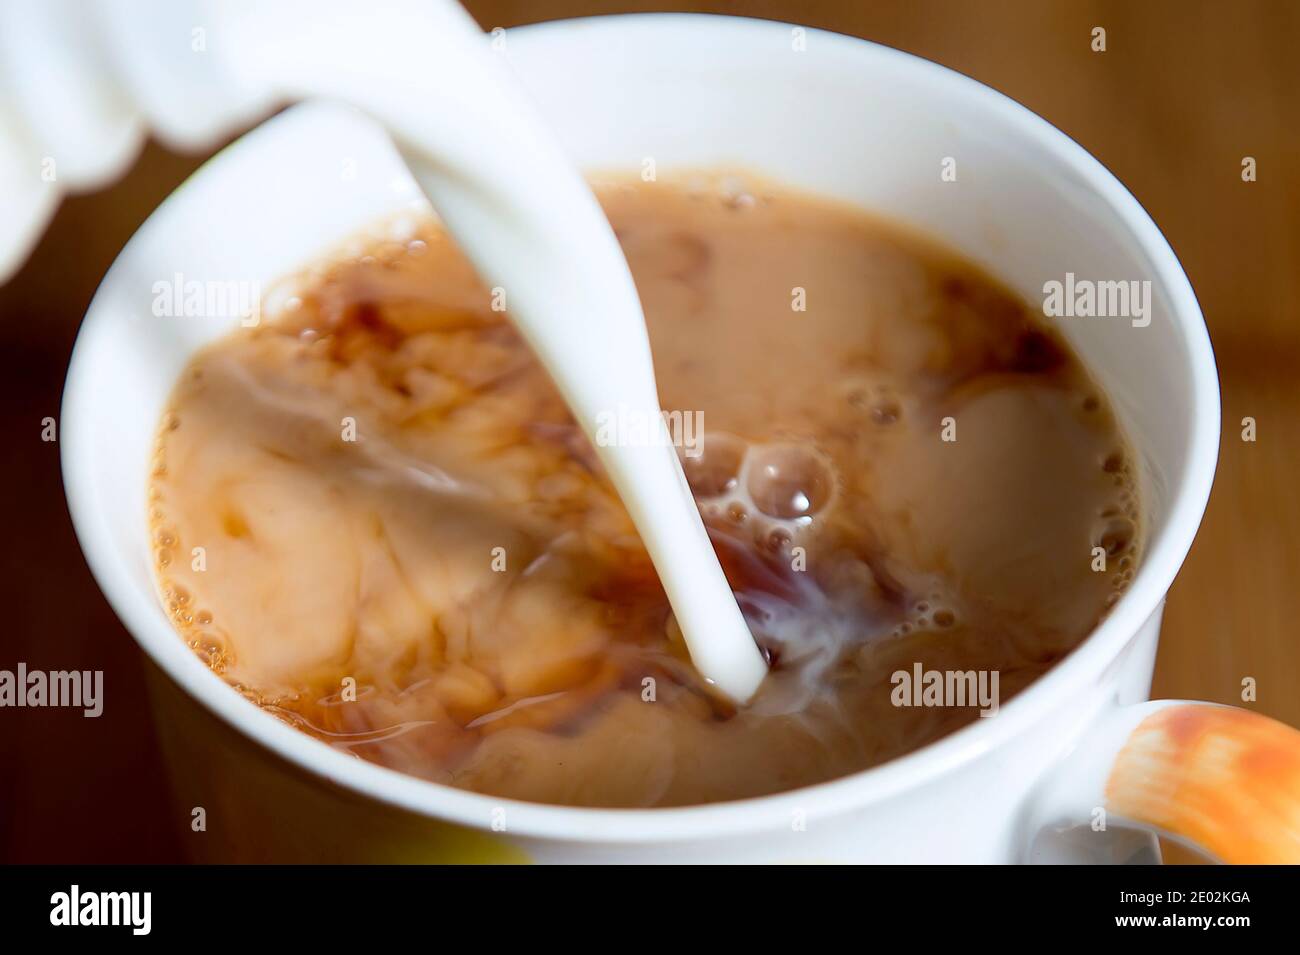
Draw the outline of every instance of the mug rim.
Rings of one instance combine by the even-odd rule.
[[[1036,721],[1038,713],[1103,670],[1160,606],[1191,545],[1207,503],[1216,465],[1220,426],[1218,378],[1207,329],[1192,287],[1167,240],[1134,196],[1096,158],[1046,120],[1009,97],[961,73],[915,55],[859,38],[804,26],[809,37],[902,72],[999,119],[1041,147],[1049,160],[1078,174],[1132,237],[1169,298],[1173,322],[1186,343],[1193,398],[1191,435],[1183,467],[1175,476],[1167,521],[1138,568],[1132,584],[1106,618],[1064,658],[1001,707],[997,720],[979,720],[894,760],[828,781],[764,796],[702,805],[643,809],[591,808],[534,803],[460,790],[351,757],[287,725],[242,698],[197,659],[167,622],[145,612],[140,593],[114,560],[115,545],[93,504],[91,455],[77,452],[89,436],[88,413],[95,400],[78,369],[88,362],[95,330],[108,321],[107,294],[138,236],[167,216],[177,194],[203,187],[204,173],[234,152],[262,146],[310,107],[296,107],[259,125],[211,157],[159,206],[126,244],[91,302],[74,346],[63,397],[61,456],[65,491],[78,540],[97,583],[133,638],[169,678],[219,719],[298,768],[346,789],[425,817],[482,830],[488,827],[494,810],[506,808],[510,821],[506,835],[582,842],[647,843],[748,833],[801,811],[809,822],[879,802],[974,760]],[[583,31],[713,30],[727,41],[791,31],[795,25],[769,20],[708,14],[643,13],[564,19],[511,28],[512,35]]]

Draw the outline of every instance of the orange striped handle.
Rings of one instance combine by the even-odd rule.
[[[1105,803],[1110,812],[1190,840],[1226,863],[1300,863],[1300,731],[1274,720],[1237,708],[1184,702],[1153,711],[1134,728],[1120,749],[1105,784]]]

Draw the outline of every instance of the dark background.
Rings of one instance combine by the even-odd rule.
[[[1258,680],[1257,711],[1300,726],[1300,553],[1294,544],[1300,527],[1300,303],[1300,3],[1281,0],[1238,2],[951,0],[690,3],[472,2],[467,4],[485,30],[571,16],[650,10],[688,10],[765,17],[852,34],[912,52],[964,72],[1026,104],[1079,142],[1122,179],[1165,232],[1199,295],[1217,352],[1223,387],[1224,431],[1219,474],[1202,531],[1168,601],[1154,694],[1239,703],[1242,678]],[[0,669],[103,669],[107,707],[98,720],[67,709],[0,709],[0,861],[166,861],[180,858],[179,841],[164,820],[169,796],[145,697],[140,653],[99,594],[77,546],[62,493],[57,446],[40,441],[41,419],[57,415],[67,363],[81,317],[114,256],[150,212],[204,157],[173,155],[151,144],[125,180],[103,193],[66,200],[41,244],[19,275],[0,290],[1,487],[11,521],[0,543],[6,627],[0,631]],[[1240,420],[1249,414],[1259,422],[1257,443],[1240,441]],[[1258,182],[1244,184],[1239,174],[1243,156],[1258,159]],[[1097,25],[1107,29],[1107,52],[1092,53],[1090,32]]]

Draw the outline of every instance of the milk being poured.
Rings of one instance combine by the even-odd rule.
[[[332,97],[356,105],[387,126],[415,178],[480,276],[505,303],[512,319],[552,377],[579,424],[595,446],[654,563],[696,667],[714,685],[737,702],[750,699],[767,669],[713,551],[671,441],[665,438],[644,319],[627,264],[599,205],[514,83],[506,64],[457,3],[404,4],[396,23],[365,8],[322,17],[315,7],[308,22],[298,5],[278,5],[261,15],[258,48],[244,58],[250,69],[265,71],[259,81],[293,98]],[[597,433],[613,415],[652,423],[657,430],[636,441]],[[328,25],[321,30],[303,29],[309,21]]]
[[[554,379],[584,432],[595,441],[598,419],[617,413],[657,422],[660,412],[642,312],[625,261],[594,198],[528,104],[504,61],[500,35],[490,41],[454,0],[385,0],[372,4],[324,0],[209,5],[198,0],[145,0],[124,6],[89,1],[75,15],[61,3],[22,5],[0,13],[0,27],[44,41],[14,52],[13,115],[0,118],[0,280],[17,267],[65,189],[93,188],[124,168],[147,131],[181,148],[201,148],[285,101],[328,97],[357,106],[388,127],[417,181],[495,296],[508,301],[508,312]],[[652,556],[699,670],[724,693],[741,702],[753,695],[766,669],[711,549],[672,448],[665,442],[596,441],[601,458]],[[60,175],[44,175],[35,187],[30,169],[51,170],[50,157],[58,157]],[[21,82],[39,66],[52,82]],[[73,26],[84,14],[97,28]]]
[[[833,778],[888,760],[992,711],[1081,640],[1131,578],[1139,540],[1127,451],[1095,386],[1026,304],[963,261],[853,209],[752,180],[745,204],[700,173],[682,180],[606,177],[593,183],[637,280],[665,406],[699,409],[709,425],[698,457],[683,449],[686,476],[730,585],[772,669],[748,704],[738,708],[708,686],[691,663],[651,558],[603,465],[554,384],[447,233],[429,220],[385,222],[275,290],[259,326],[234,330],[196,352],[178,378],[161,424],[148,494],[159,595],[180,636],[213,671],[275,716],[353,756],[463,789],[542,802],[614,806],[680,805],[759,795]],[[819,308],[792,317],[787,292],[794,275],[817,292]],[[961,440],[945,443],[936,424],[948,415],[960,421]],[[1094,572],[1092,547],[1103,547],[1110,573]],[[193,547],[204,548],[205,567],[191,566]]]

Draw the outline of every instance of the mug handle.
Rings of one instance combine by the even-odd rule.
[[[1300,864],[1300,731],[1280,722],[1239,708],[1196,701],[1165,700],[1117,707],[1100,721],[1049,778],[1030,808],[1028,862],[1059,861],[1042,842],[1044,832],[1102,831],[1119,822],[1187,841],[1222,862],[1234,864]]]

